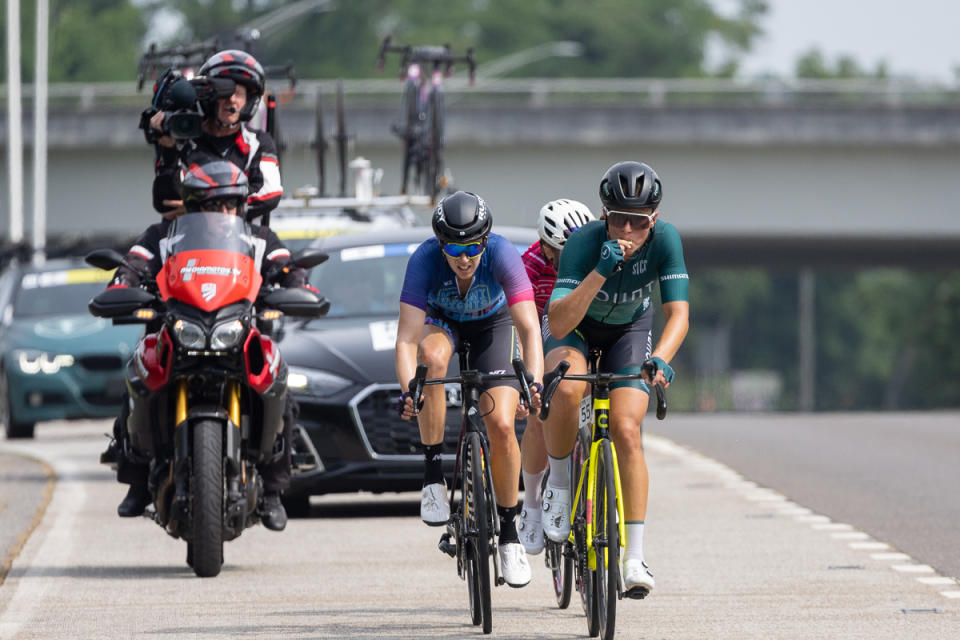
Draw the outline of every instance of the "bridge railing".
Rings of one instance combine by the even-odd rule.
[[[493,103],[533,107],[584,105],[611,105],[656,107],[685,106],[721,107],[726,106],[848,106],[852,108],[874,106],[960,106],[960,85],[905,79],[872,80],[751,79],[569,78],[532,78],[480,79],[471,87],[464,78],[454,76],[446,81],[445,88],[451,99],[459,104],[487,105]],[[110,108],[144,107],[151,98],[149,87],[137,93],[134,81],[102,83],[58,83],[49,85],[50,108],[81,111]],[[396,78],[343,80],[344,90],[353,106],[393,106],[403,86]],[[312,109],[318,93],[331,97],[336,91],[336,80],[300,80],[292,94],[278,83],[281,103],[297,108]],[[26,103],[32,101],[33,87],[28,84],[22,89]],[[0,85],[0,98],[6,100],[6,85]]]

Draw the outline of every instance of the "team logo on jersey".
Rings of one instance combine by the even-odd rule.
[[[646,272],[647,268],[647,259],[642,259],[633,265],[632,272],[633,275],[638,275]]]

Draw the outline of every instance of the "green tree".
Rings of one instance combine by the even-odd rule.
[[[146,31],[144,13],[129,0],[51,0],[50,5],[49,42],[49,80],[53,82],[68,81],[99,81],[126,80],[133,77]],[[21,3],[21,74],[23,82],[33,82],[35,53],[35,3]],[[5,79],[6,71],[6,51],[5,47],[0,55]],[[0,26],[5,32],[7,19],[4,13]]]
[[[795,67],[795,75],[799,78],[824,79],[849,79],[868,78],[883,79],[889,76],[884,62],[878,62],[874,70],[870,71],[863,69],[851,55],[839,55],[832,66],[819,48],[812,48],[798,58]]]
[[[300,77],[370,77],[379,43],[383,36],[392,34],[396,43],[425,44],[451,44],[456,53],[472,46],[480,63],[543,43],[560,40],[578,41],[585,47],[582,57],[545,60],[517,70],[513,75],[665,77],[702,75],[707,41],[717,38],[733,52],[746,52],[760,31],[758,22],[767,10],[766,0],[740,0],[738,13],[730,18],[718,14],[708,0],[491,0],[452,3],[440,0],[357,0],[336,3],[335,10],[306,15],[284,28],[264,35],[258,54],[269,62],[295,60]],[[291,0],[266,0],[254,1],[210,0],[203,2],[179,0],[172,5],[184,16],[189,33],[178,34],[178,41],[206,39],[289,4]],[[735,55],[723,69],[726,74],[735,69]]]

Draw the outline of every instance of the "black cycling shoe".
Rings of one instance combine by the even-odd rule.
[[[281,500],[279,492],[266,492],[263,498],[261,509],[261,521],[267,529],[274,531],[281,531],[285,529],[288,520],[286,512]]]
[[[143,515],[145,508],[151,503],[151,496],[146,486],[141,484],[131,484],[127,493],[122,502],[118,505],[117,512],[120,517],[135,517]]]
[[[116,465],[118,463],[121,452],[119,442],[115,439],[111,439],[105,451],[100,454],[100,464]]]

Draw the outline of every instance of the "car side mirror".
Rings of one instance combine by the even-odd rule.
[[[117,287],[107,289],[96,296],[89,302],[88,307],[91,314],[98,317],[113,318],[132,315],[137,310],[150,304],[156,300],[154,295],[138,287]]]
[[[268,306],[291,316],[314,318],[324,316],[329,311],[330,303],[324,297],[304,288],[281,288],[272,291],[263,298],[263,303]]]

